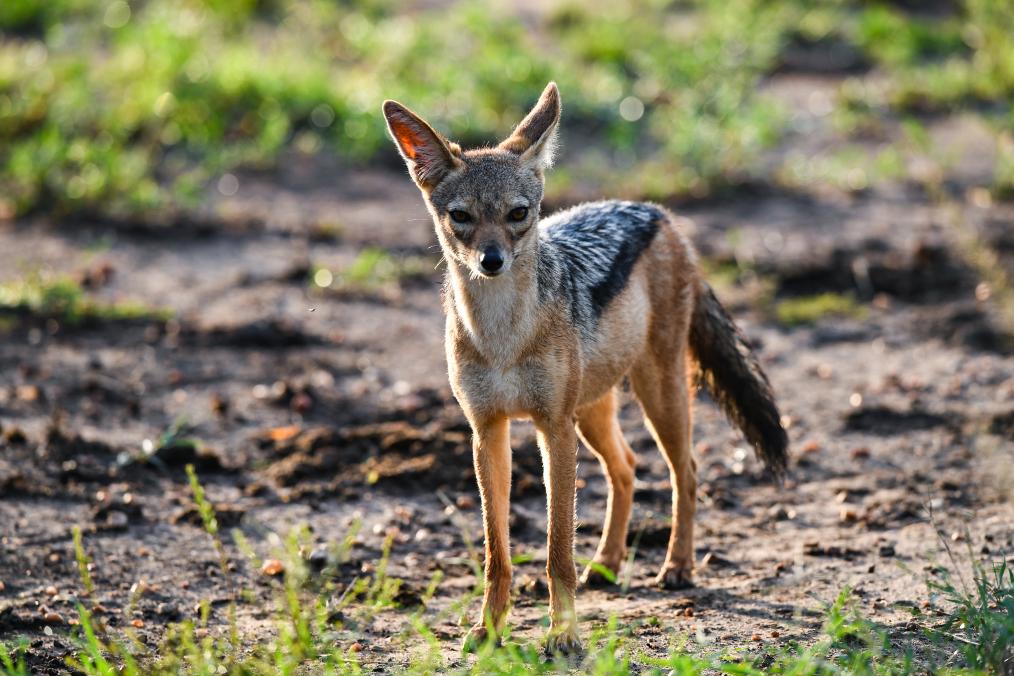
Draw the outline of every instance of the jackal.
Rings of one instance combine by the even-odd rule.
[[[672,527],[667,553],[656,583],[670,589],[690,585],[694,559],[693,530],[696,496],[696,466],[691,449],[691,386],[701,382],[744,434],[771,472],[781,476],[787,465],[787,440],[770,384],[751,348],[700,274],[693,249],[675,217],[660,205],[622,201],[589,202],[540,220],[545,170],[551,165],[562,104],[556,84],[550,82],[532,110],[507,139],[495,147],[467,151],[446,139],[404,105],[386,100],[383,110],[390,132],[432,216],[447,268],[445,289],[446,353],[452,389],[472,427],[474,465],[482,503],[485,537],[485,589],[481,619],[466,636],[465,648],[502,631],[508,609],[511,578],[508,525],[511,472],[510,419],[530,418],[534,423],[542,456],[548,507],[548,576],[552,622],[545,647],[552,653],[581,650],[574,602],[578,579],[573,556],[576,457],[579,436],[601,463],[608,482],[607,515],[596,554],[580,580],[586,584],[604,582],[603,569],[616,573],[625,559],[627,531],[632,505],[635,457],[618,424],[615,388],[626,376],[641,405],[648,428],[668,464],[672,486]]]

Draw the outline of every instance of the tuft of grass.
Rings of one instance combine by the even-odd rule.
[[[204,489],[199,480],[193,465],[187,464],[185,469],[193,497],[205,531],[211,539],[219,560],[221,570],[227,579],[231,577],[229,568],[227,555],[219,533],[218,520],[213,505],[206,497]]]
[[[76,561],[81,582],[85,589],[85,595],[90,597],[94,595],[94,583],[91,577],[89,566],[91,560],[86,554],[84,549],[81,529],[79,525],[74,525],[72,529],[72,534]]]
[[[423,277],[430,273],[434,267],[433,260],[420,256],[394,257],[386,250],[376,247],[367,247],[360,252],[354,261],[345,268],[333,271],[327,267],[315,266],[310,272],[309,281],[312,288],[348,294],[363,293],[380,293],[396,291],[402,282]]]
[[[825,317],[837,317],[860,318],[865,317],[866,309],[858,303],[852,295],[828,292],[815,295],[784,299],[777,302],[774,309],[776,320],[789,327],[815,323]]]
[[[956,566],[953,570],[942,568],[936,570],[937,577],[927,580],[930,590],[941,595],[951,608],[946,620],[935,632],[942,640],[958,640],[958,649],[968,667],[987,673],[1006,674],[1014,672],[1014,568],[1006,559],[985,564],[970,556],[973,563],[970,581],[961,578]]]
[[[24,658],[24,654],[28,646],[27,641],[22,641],[11,647],[0,640],[0,665],[7,676],[28,676],[29,672]]]
[[[105,303],[92,298],[79,282],[68,276],[56,276],[34,272],[0,285],[0,313],[28,314],[42,318],[58,320],[73,325],[89,320],[101,320],[124,321],[148,319],[165,320],[172,316],[170,311],[153,309],[139,303],[130,301],[114,303]]]

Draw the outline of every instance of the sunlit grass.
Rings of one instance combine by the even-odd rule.
[[[534,31],[517,16],[468,0],[404,15],[394,3],[252,3],[241,12],[217,3],[178,3],[162,0],[130,5],[79,1],[0,18],[15,37],[0,46],[0,216],[46,210],[157,217],[195,203],[221,173],[238,165],[267,166],[288,146],[310,154],[326,147],[360,161],[389,148],[378,110],[384,97],[400,98],[428,116],[446,134],[469,143],[485,143],[510,131],[548,79],[557,79],[565,93],[568,126],[595,128],[596,145],[620,153],[612,160],[623,166],[640,157],[645,170],[614,175],[615,191],[657,195],[702,191],[749,174],[756,155],[776,139],[782,119],[772,103],[758,97],[755,86],[775,57],[789,15],[761,0],[697,0],[690,11],[664,9],[647,0],[626,0],[601,11],[574,3],[544,17]],[[594,162],[577,162],[578,172],[599,181]]]
[[[14,313],[59,320],[69,324],[76,324],[89,319],[113,320],[168,319],[172,314],[165,310],[155,309],[134,301],[123,301],[112,303],[99,301],[86,291],[78,281],[70,277],[33,272],[7,282],[0,284],[0,313]]]
[[[863,318],[867,310],[851,295],[827,292],[817,295],[783,299],[777,302],[774,309],[776,319],[781,323],[787,326],[795,326],[815,323],[825,318],[831,317],[852,318]]]
[[[812,3],[801,0],[699,0],[671,5],[650,0],[629,0],[592,7],[573,1],[527,19],[476,0],[464,0],[407,12],[387,0],[342,4],[286,0],[234,3],[120,2],[11,0],[0,9],[0,29],[10,36],[0,46],[0,218],[41,209],[163,219],[197,204],[221,174],[237,166],[270,166],[284,148],[312,154],[325,148],[362,162],[390,150],[378,111],[383,98],[399,98],[424,114],[442,131],[465,143],[484,143],[508,133],[549,78],[558,81],[564,94],[568,168],[550,179],[550,192],[563,195],[577,185],[594,185],[613,194],[659,198],[707,194],[723,186],[764,177],[763,154],[782,137],[788,113],[757,87],[779,63],[781,51],[794,34],[816,43],[831,36],[852,44],[888,74],[885,100],[862,88],[843,88],[843,104],[853,110],[921,110],[984,103],[1009,104],[1014,88],[1011,40],[1014,12],[1004,0],[964,0],[964,11],[942,18],[922,17],[880,4]]]
[[[399,292],[401,283],[412,279],[423,278],[434,270],[437,260],[420,256],[396,256],[383,249],[368,246],[360,252],[352,262],[343,267],[333,268],[321,265],[313,267],[310,272],[309,281],[311,289],[342,294],[390,294]]]

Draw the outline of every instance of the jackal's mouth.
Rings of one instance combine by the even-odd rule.
[[[502,270],[494,271],[476,270],[475,272],[479,278],[491,279],[502,276],[506,271],[506,269],[500,269]]]

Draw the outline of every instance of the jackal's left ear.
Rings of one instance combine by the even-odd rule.
[[[522,121],[508,138],[501,143],[500,147],[520,155],[523,161],[535,164],[539,170],[551,166],[555,149],[557,128],[561,113],[561,103],[559,91],[555,82],[549,82],[536,105]]]

